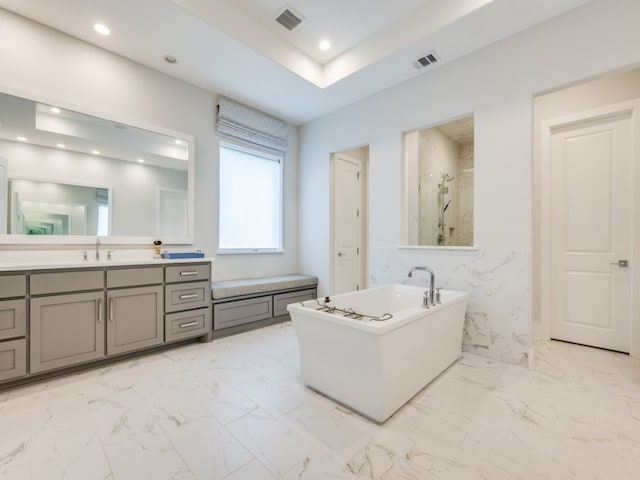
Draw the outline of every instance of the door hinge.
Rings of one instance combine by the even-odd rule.
[[[359,208],[356,212],[356,215],[358,219],[360,217],[360,213]]]
[[[359,247],[357,247],[356,251],[357,249],[357,255],[359,255]]]
[[[361,172],[357,172],[357,180],[361,179],[360,178]]]

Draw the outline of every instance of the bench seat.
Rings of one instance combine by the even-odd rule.
[[[310,288],[315,288],[317,285],[317,277],[313,276],[295,274],[287,275],[275,276],[247,279],[230,280],[213,282],[211,288],[213,301],[251,295],[297,289]]]

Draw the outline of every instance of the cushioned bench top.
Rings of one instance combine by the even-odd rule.
[[[312,276],[293,274],[295,275],[287,275],[246,279],[233,280],[213,282],[211,286],[213,300],[273,291],[283,290],[306,287],[315,287],[317,284],[317,277]]]

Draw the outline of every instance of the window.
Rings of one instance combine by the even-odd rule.
[[[280,252],[282,248],[282,157],[268,154],[255,150],[225,143],[220,145],[219,232],[219,248],[220,252]]]

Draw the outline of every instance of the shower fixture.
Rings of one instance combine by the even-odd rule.
[[[449,194],[449,187],[445,185],[453,181],[455,177],[447,173],[441,174],[441,181],[438,185],[438,198],[439,212],[438,225],[439,231],[437,239],[437,245],[446,245],[446,232],[445,213],[451,203],[451,199],[446,200],[445,196]]]

